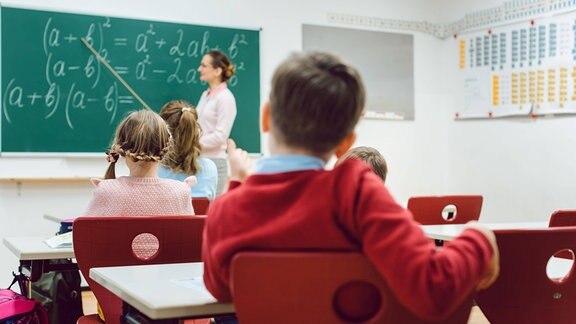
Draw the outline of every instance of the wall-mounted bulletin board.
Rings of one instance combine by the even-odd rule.
[[[231,136],[240,146],[254,153],[260,152],[259,110],[260,102],[259,30],[226,28],[174,23],[2,7],[0,11],[1,33],[1,65],[0,98],[1,108],[0,131],[0,153],[77,153],[105,151],[119,122],[128,111],[144,107],[137,97],[157,112],[163,104],[174,99],[184,99],[196,105],[207,85],[199,80],[197,68],[204,53],[213,49],[224,50],[237,66],[237,73],[228,83],[236,98],[238,113]],[[134,91],[134,95],[89,51],[91,46]]]
[[[511,116],[533,116],[555,114],[576,114],[576,12],[570,11],[506,24],[463,34],[456,39],[458,49],[465,105],[462,109],[456,113],[456,118],[485,118]]]
[[[408,34],[392,33],[386,32],[313,25],[302,25],[303,50],[307,51],[318,50],[331,52],[337,55],[358,69],[363,79],[366,90],[367,99],[364,117],[369,118],[395,120],[414,120],[414,63],[413,36]]]

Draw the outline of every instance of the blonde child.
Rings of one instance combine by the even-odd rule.
[[[351,158],[355,158],[360,160],[366,163],[379,178],[385,183],[388,171],[387,163],[383,156],[381,155],[379,151],[374,148],[365,146],[359,146],[349,150],[343,155],[339,157],[335,164],[336,167],[346,160]]]
[[[192,197],[206,197],[211,200],[215,200],[218,175],[216,166],[212,160],[200,156],[201,151],[200,140],[201,131],[198,122],[198,115],[196,109],[189,103],[183,100],[174,100],[164,105],[160,112],[160,116],[165,120],[169,127],[172,134],[174,143],[162,161],[159,170],[158,174],[160,178],[168,178],[183,181],[189,176],[194,175],[198,183],[192,187]]]
[[[158,174],[158,167],[163,157],[167,153],[172,142],[171,136],[168,126],[158,114],[150,110],[141,110],[130,113],[118,126],[107,159],[110,164],[105,175],[105,180],[93,179],[95,187],[93,196],[84,215],[91,216],[106,216],[181,215],[194,214],[191,203],[190,185],[195,182],[195,178],[189,178],[186,183],[169,179],[159,179]],[[115,165],[120,157],[124,158],[130,172],[129,176],[115,177]]]
[[[475,289],[481,289],[493,283],[498,273],[498,256],[494,233],[477,225],[472,225],[448,245],[438,250],[432,240],[428,239],[408,211],[396,203],[382,182],[365,164],[355,159],[348,159],[332,170],[325,170],[324,165],[336,151],[346,152],[355,140],[354,130],[363,109],[365,100],[364,88],[357,71],[328,53],[293,55],[279,66],[273,76],[269,102],[263,106],[262,128],[270,133],[269,144],[270,156],[260,159],[254,167],[252,175],[248,176],[248,157],[230,141],[228,147],[231,175],[229,191],[212,203],[206,222],[202,256],[205,268],[204,281],[208,290],[220,301],[231,301],[230,276],[230,263],[236,252],[244,250],[318,250],[361,251],[373,264],[402,304],[423,319],[441,319],[453,310]]]

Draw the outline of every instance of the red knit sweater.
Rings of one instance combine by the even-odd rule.
[[[440,249],[435,248],[433,241],[427,238],[409,212],[397,204],[382,183],[364,163],[351,159],[330,171],[314,170],[269,174],[252,175],[243,184],[231,183],[231,191],[220,197],[211,205],[204,234],[203,257],[205,266],[204,279],[207,288],[219,301],[230,301],[230,261],[236,252],[245,249],[276,250],[319,250],[362,251],[382,275],[399,300],[416,314],[431,319],[441,317],[458,305],[474,288],[487,267],[493,252],[490,244],[481,232],[471,229],[464,231],[461,236]]]

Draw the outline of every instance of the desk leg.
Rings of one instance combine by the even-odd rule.
[[[18,281],[22,293],[31,299],[32,293],[31,283],[39,280],[43,274],[52,271],[71,271],[78,270],[78,265],[75,263],[51,263],[51,260],[21,260],[19,268],[19,277]]]
[[[43,260],[24,260],[20,261],[19,272],[19,285],[22,294],[26,295],[28,298],[32,298],[32,293],[31,282],[37,281],[43,273],[43,268],[44,264]]]

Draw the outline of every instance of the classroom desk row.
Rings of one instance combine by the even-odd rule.
[[[180,264],[172,264],[94,268],[90,270],[90,277],[125,301],[125,315],[131,318],[153,322],[157,320],[192,318],[212,317],[218,315],[234,313],[234,305],[229,303],[218,303],[212,295],[205,288],[202,280],[203,268],[203,263],[184,263]],[[74,252],[72,247],[53,249],[44,244],[44,237],[10,237],[3,240],[4,244],[18,257],[21,263],[30,267],[30,273],[35,274],[53,270],[43,267],[50,259],[74,258]],[[429,225],[422,227],[427,236],[434,239],[450,240],[459,235],[465,227],[464,225]],[[548,224],[544,222],[533,222],[529,223],[502,223],[482,224],[492,229],[528,229],[547,228]],[[557,262],[551,262],[548,271],[549,275],[564,274],[571,268],[573,262],[566,260],[557,260]],[[158,291],[165,291],[165,294],[159,294]]]
[[[90,277],[125,301],[128,309],[127,317],[139,318],[138,322],[143,322],[141,314],[152,320],[178,318],[210,317],[214,316],[234,313],[233,304],[220,303],[205,289],[202,279],[203,263],[185,263],[175,264],[97,268],[90,269]],[[37,237],[7,237],[2,240],[4,244],[20,261],[20,271],[32,281],[36,281],[43,273],[55,270],[71,270],[78,269],[76,264],[72,263],[73,267],[66,269],[49,267],[50,260],[74,258],[73,247],[53,248],[49,247],[44,241],[46,237]],[[25,284],[26,292],[30,297],[30,286],[29,282]],[[167,294],[159,294],[158,291],[167,291]]]
[[[466,227],[466,224],[449,224],[445,225],[420,225],[427,237],[438,240],[450,241],[460,235]],[[548,228],[548,222],[517,222],[513,223],[478,223],[492,230],[521,229],[541,229]]]

